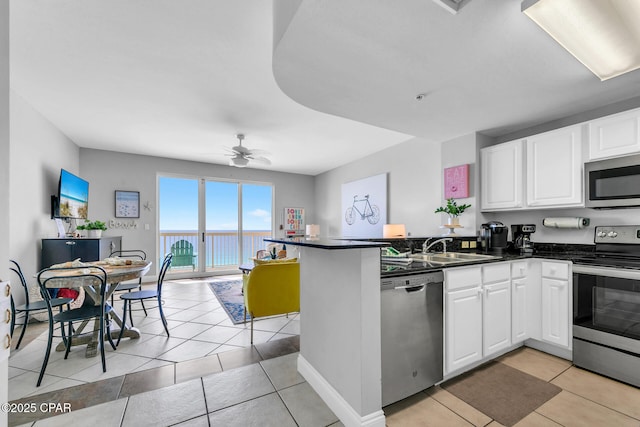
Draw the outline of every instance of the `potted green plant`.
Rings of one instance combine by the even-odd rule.
[[[442,206],[436,209],[434,213],[445,213],[449,215],[448,224],[457,224],[459,221],[459,216],[467,209],[472,206],[469,204],[464,204],[458,205],[455,199],[449,198],[445,207]]]
[[[102,231],[107,230],[107,225],[103,222],[98,220],[94,221],[85,220],[85,223],[77,226],[76,229],[79,230],[88,230],[88,237],[93,238],[100,238],[102,234]]]

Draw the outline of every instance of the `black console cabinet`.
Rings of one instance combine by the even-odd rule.
[[[42,239],[41,264],[41,268],[46,268],[52,265],[74,260],[79,258],[84,262],[97,261],[108,257],[114,250],[121,250],[121,236],[116,237],[88,238],[60,238]]]

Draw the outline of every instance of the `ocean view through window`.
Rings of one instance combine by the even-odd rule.
[[[159,256],[169,252],[174,245],[193,249],[192,262],[184,262],[185,256],[181,257],[181,265],[172,267],[169,273],[200,272],[235,269],[241,264],[247,262],[255,255],[256,251],[265,247],[264,238],[272,236],[273,220],[273,188],[271,184],[224,181],[200,178],[189,178],[161,176],[158,183],[159,189]]]

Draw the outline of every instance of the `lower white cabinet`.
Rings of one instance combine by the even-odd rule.
[[[569,262],[542,261],[541,302],[542,340],[557,345],[570,348],[570,328],[571,324],[570,301],[570,266]]]
[[[464,267],[445,270],[445,374],[458,370],[495,353],[511,345],[511,317],[510,262],[488,264],[481,267]]]
[[[447,292],[445,298],[446,327],[445,342],[445,360],[446,372],[452,372],[482,359],[482,336],[483,332],[482,323],[482,294],[480,286],[462,290]]]
[[[510,280],[483,286],[484,290],[483,295],[483,355],[488,356],[508,347],[511,345],[511,297]]]
[[[512,279],[511,285],[512,291],[512,314],[511,319],[512,339],[512,343],[519,343],[529,338],[528,327],[530,310],[528,306],[527,289],[527,277]]]
[[[569,285],[567,280],[559,280],[542,277],[542,340],[558,345],[565,346],[569,346]]]
[[[530,339],[546,342],[567,349],[571,349],[571,262],[530,259],[507,262],[488,263],[481,266],[450,268],[444,270],[445,281],[444,308],[445,316],[444,375],[459,371],[477,362],[490,359],[492,355]]]

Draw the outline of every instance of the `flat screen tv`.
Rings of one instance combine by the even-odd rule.
[[[52,212],[52,217],[63,218],[88,219],[88,205],[89,183],[85,180],[63,169],[62,168],[59,182],[57,200],[53,201]]]

